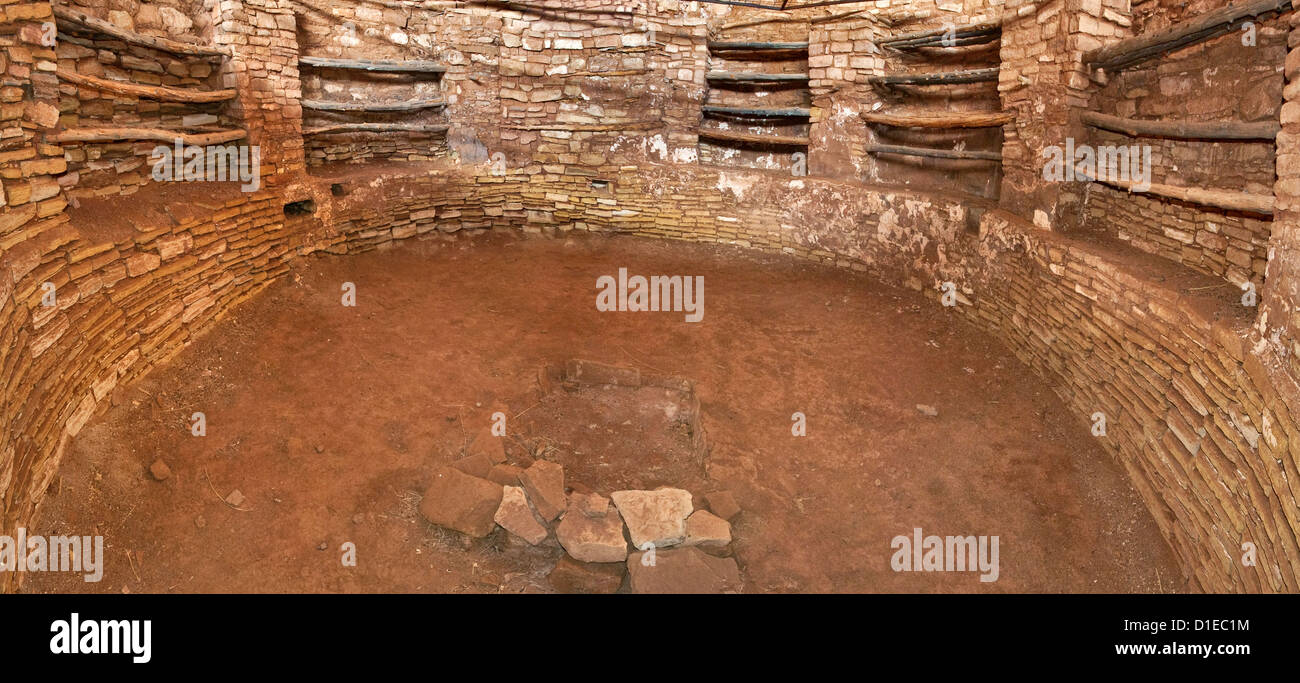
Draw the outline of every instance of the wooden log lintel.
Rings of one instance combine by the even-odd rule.
[[[210,91],[162,86],[156,86],[110,80],[82,74],[63,68],[56,68],[56,75],[62,80],[77,85],[110,93],[160,101],[195,103],[208,103],[231,100],[237,96],[236,89],[226,89]]]
[[[405,101],[384,103],[380,102],[337,102],[318,100],[302,100],[301,104],[304,109],[323,111],[364,112],[390,112],[413,111],[446,106],[446,100],[441,98],[433,98],[431,99],[409,100]]]
[[[972,36],[957,38],[950,41],[943,38],[936,38],[919,40],[906,43],[897,43],[885,46],[892,50],[907,50],[925,48],[939,48],[960,47],[972,45],[991,43],[1000,39],[1000,34],[989,34],[980,36]]]
[[[52,142],[58,143],[73,142],[109,142],[137,140],[173,143],[178,141],[185,145],[202,146],[227,143],[244,138],[247,133],[241,129],[235,129],[205,132],[189,132],[156,128],[132,127],[83,127],[63,130],[52,134],[47,138]]]
[[[629,131],[638,130],[648,130],[660,128],[664,125],[662,121],[648,121],[646,122],[637,122],[594,124],[565,123],[547,124],[522,124],[501,126],[504,128],[514,130],[568,131],[575,132],[597,132],[625,130]]]
[[[897,35],[878,41],[878,45],[882,46],[900,43],[904,43],[932,38],[942,38],[946,36],[957,38],[997,33],[1001,32],[1001,24],[995,23],[974,24],[958,28],[939,28]]]
[[[1208,122],[1186,121],[1144,120],[1121,117],[1094,112],[1083,112],[1080,119],[1087,125],[1136,137],[1143,136],[1183,139],[1224,140],[1274,140],[1281,129],[1279,121],[1247,122],[1216,121]]]
[[[1174,24],[1162,30],[1125,39],[1091,50],[1083,55],[1083,62],[1095,68],[1115,70],[1221,35],[1234,29],[1235,25],[1246,19],[1289,9],[1292,5],[1292,0],[1250,0],[1221,8]]]
[[[809,108],[750,108],[710,105],[703,105],[701,109],[705,113],[751,118],[808,118],[812,114]]]
[[[744,42],[708,41],[708,49],[715,52],[722,51],[788,51],[807,50],[809,44],[805,42]]]
[[[229,51],[222,47],[194,45],[164,38],[147,36],[121,28],[107,21],[67,7],[54,5],[53,9],[56,19],[67,25],[75,26],[83,30],[100,33],[133,44],[144,46],[174,54],[209,57],[222,56],[229,56]]]
[[[968,160],[1000,161],[1002,157],[1000,152],[974,150],[952,150],[878,144],[870,144],[866,146],[867,153],[882,154],[891,154],[923,157]]]
[[[651,71],[647,69],[627,69],[623,70],[595,71],[582,71],[560,74],[553,74],[554,77],[569,78],[623,77],[628,76],[645,74]]]
[[[757,134],[726,130],[710,129],[698,129],[698,138],[719,141],[778,146],[807,146],[811,143],[808,137]]]
[[[809,78],[808,74],[760,73],[741,73],[714,71],[707,74],[706,79],[712,81],[747,83],[765,83],[772,82],[779,83],[790,82],[794,83],[807,82]]]
[[[1147,194],[1155,196],[1183,201],[1224,210],[1251,213],[1269,216],[1274,215],[1274,197],[1270,195],[1263,195],[1227,190],[1180,187],[1168,184],[1150,183],[1139,184],[1132,181],[1096,178],[1090,178],[1084,173],[1085,179],[1132,193]]]
[[[421,124],[368,122],[370,123],[348,123],[332,124],[313,127],[303,129],[303,135],[311,135],[356,132],[394,132],[435,133],[446,132],[450,127],[445,124]]]
[[[446,72],[446,66],[436,62],[424,60],[404,60],[400,61],[345,59],[305,56],[299,56],[299,64],[319,68],[326,68],[375,72],[439,73]]]
[[[877,124],[895,127],[926,128],[973,128],[996,127],[1015,121],[1015,114],[1010,112],[948,112],[929,114],[893,114],[865,112],[860,115],[867,124]]]
[[[996,82],[998,78],[999,67],[937,73],[873,76],[868,79],[872,85],[936,85],[959,84],[982,82]]]

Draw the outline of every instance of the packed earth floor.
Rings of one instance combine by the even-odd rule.
[[[302,259],[291,274],[236,310],[178,356],[113,397],[113,406],[79,434],[52,485],[33,534],[103,534],[106,558],[103,581],[86,584],[79,573],[32,573],[22,592],[550,592],[547,575],[561,553],[553,538],[533,548],[500,529],[477,541],[429,524],[417,510],[432,468],[452,462],[496,410],[509,415],[507,451],[556,459],[605,494],[615,485],[661,486],[654,472],[672,472],[673,435],[647,434],[621,419],[620,407],[574,400],[544,401],[538,392],[539,369],[577,357],[693,380],[710,449],[704,478],[679,483],[699,496],[710,488],[730,490],[739,504],[731,548],[749,592],[1171,592],[1187,588],[1170,551],[1125,476],[1089,433],[1087,417],[1069,412],[1055,394],[1002,346],[921,294],[872,283],[871,276],[723,247],[655,242],[587,234],[551,237],[495,232],[447,235],[359,255]],[[926,534],[1000,537],[1000,578],[983,584],[976,573],[896,572],[890,568],[891,539],[919,528]],[[687,323],[682,312],[601,312],[595,306],[597,278],[621,269],[640,275],[701,275],[705,283],[703,320]],[[206,437],[190,434],[194,412],[206,414]],[[340,547],[355,543],[356,567],[342,566]],[[344,282],[356,284],[356,307],[341,305]],[[807,436],[791,435],[795,412],[806,415]],[[172,474],[158,482],[149,467],[161,458]],[[236,489],[245,499],[236,507],[223,500]]]

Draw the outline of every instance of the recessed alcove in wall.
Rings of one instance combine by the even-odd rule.
[[[907,26],[894,27],[894,34],[879,40],[887,72],[868,79],[879,98],[863,116],[870,130],[866,176],[930,188],[953,188],[984,197],[997,198],[1001,181],[1002,119],[1002,106],[997,87],[1001,28],[996,22],[969,26],[950,23],[929,30],[909,31]]]
[[[316,210],[316,204],[314,200],[307,199],[286,203],[282,209],[286,218],[290,218],[306,216],[310,216],[314,214]]]
[[[442,76],[447,69],[430,46],[405,38],[400,44],[383,27],[382,14],[361,8],[343,17],[308,3],[300,3],[296,21],[298,44],[307,165],[376,160],[425,161],[447,155],[448,99],[442,87]]]
[[[232,109],[237,93],[222,82],[229,51],[212,43],[212,27],[197,7],[167,8],[165,14],[151,8],[126,28],[76,8],[60,6],[55,13],[60,101],[59,129],[49,139],[63,145],[68,171],[76,174],[77,182],[66,192],[72,200],[131,193],[162,175],[170,179],[183,162],[171,158],[181,156],[184,147],[234,143],[245,138],[243,126]],[[160,166],[168,167],[166,175],[155,172]],[[114,17],[120,22],[126,21],[124,13]]]
[[[1086,137],[1077,144],[1130,150],[1143,155],[1150,192],[1125,192],[1137,179],[1126,178],[1128,183],[1093,183],[1088,187],[1083,227],[1111,234],[1140,250],[1158,255],[1240,286],[1249,282],[1258,289],[1263,286],[1273,222],[1271,205],[1276,173],[1275,139],[1278,133],[1284,81],[1275,65],[1287,55],[1285,20],[1280,18],[1264,16],[1254,26],[1254,40],[1246,41],[1237,30],[1107,71],[1106,80],[1098,86],[1085,116]],[[1196,199],[1218,193],[1231,202],[1215,206]],[[1260,209],[1242,211],[1231,206],[1252,204]]]
[[[709,41],[709,71],[705,78],[708,88],[701,110],[702,118],[699,131],[701,162],[716,165],[806,171],[811,115],[811,99],[808,87],[808,30],[805,24],[774,24],[716,36]]]

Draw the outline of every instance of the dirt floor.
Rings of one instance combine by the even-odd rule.
[[[749,592],[1169,592],[1187,588],[1169,550],[1120,469],[1089,436],[1086,417],[1069,413],[1053,393],[1002,346],[920,294],[877,285],[867,276],[729,248],[585,235],[551,238],[498,231],[413,241],[361,256],[307,258],[286,278],[235,311],[169,364],[115,395],[115,406],[84,429],[67,456],[33,534],[103,534],[108,558],[102,583],[84,583],[79,574],[27,574],[23,592],[522,592],[551,590],[545,577],[560,554],[557,546],[530,547],[500,531],[475,542],[425,523],[416,508],[433,466],[450,462],[498,409],[508,413],[511,451],[545,440],[574,477],[609,474],[590,487],[690,475],[688,489],[729,488],[744,511],[734,520],[733,547]],[[656,474],[626,470],[687,446],[650,422],[618,431],[609,408],[562,397],[539,406],[538,368],[580,357],[694,380],[711,451],[703,475],[687,468]],[[1000,578],[983,584],[975,573],[901,573],[890,570],[891,540],[918,527],[927,534],[999,536]],[[688,324],[681,313],[598,312],[595,280],[622,267],[641,275],[704,275],[704,320]],[[171,467],[171,478],[154,482],[147,469],[160,456]],[[357,307],[340,305],[343,282],[356,283]],[[190,415],[205,412],[207,436],[191,436]],[[807,437],[790,435],[794,412],[807,415]],[[355,543],[357,566],[342,566],[340,546]],[[238,509],[221,500],[237,488],[247,498]],[[607,464],[599,469],[578,461],[590,455]]]

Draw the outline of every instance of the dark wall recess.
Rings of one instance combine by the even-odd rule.
[[[288,217],[309,216],[315,213],[316,207],[314,200],[307,199],[288,203],[284,205],[284,215]]]

